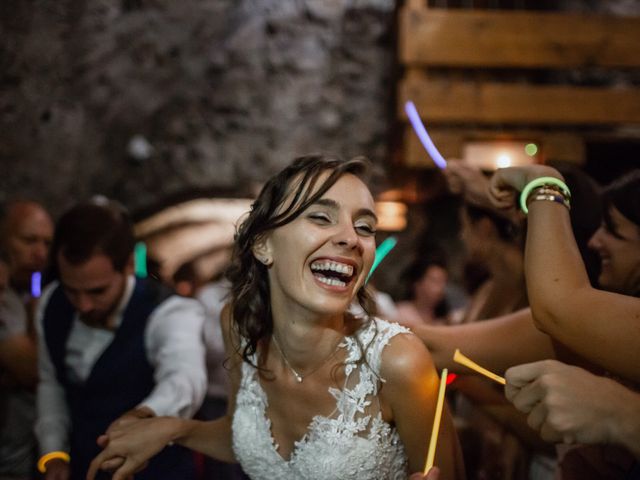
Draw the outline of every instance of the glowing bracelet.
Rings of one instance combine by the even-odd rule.
[[[70,457],[68,453],[61,451],[54,451],[48,453],[44,455],[39,459],[37,464],[37,468],[40,473],[46,473],[46,463],[53,459],[60,459],[67,463],[71,462],[70,461]]]
[[[569,189],[563,181],[554,177],[539,177],[529,182],[523,189],[520,195],[520,206],[523,212],[527,215],[528,209],[526,202],[528,197],[535,188],[548,185],[554,185],[560,188],[562,192],[565,196],[570,198],[571,196]]]

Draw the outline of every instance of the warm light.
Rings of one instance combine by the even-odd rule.
[[[506,154],[502,154],[497,157],[496,164],[497,168],[506,168],[512,165],[512,161],[510,156]]]
[[[404,230],[407,225],[407,221],[406,217],[407,211],[407,207],[404,203],[395,201],[380,201],[375,204],[378,223],[377,228],[382,231],[397,231]]]
[[[485,171],[492,171],[498,168],[527,165],[536,163],[536,156],[528,154],[526,149],[531,145],[536,146],[533,142],[504,141],[477,141],[465,144],[464,148],[463,157],[466,163]]]

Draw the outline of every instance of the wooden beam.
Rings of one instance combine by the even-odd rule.
[[[467,129],[435,128],[430,130],[430,136],[443,156],[448,159],[461,159],[464,155],[464,147],[467,142],[482,141],[513,141],[534,142],[538,144],[541,150],[542,159],[546,161],[564,161],[579,164],[583,164],[586,158],[585,139],[582,134],[570,131],[548,132],[542,130],[528,129],[521,129],[501,131],[471,128]],[[435,165],[408,124],[404,131],[403,148],[403,165],[412,168],[435,168]]]
[[[401,10],[399,17],[399,56],[401,63],[409,65],[466,67],[565,68],[589,66],[616,67],[640,67],[640,17],[625,17],[520,11],[498,11],[454,9],[419,8],[408,6]]]
[[[399,84],[398,114],[405,119],[403,104],[408,100],[412,100],[423,117],[429,123],[539,124],[554,125],[570,124],[581,125],[587,124],[598,125],[633,124],[640,123],[640,89],[629,87],[612,88],[535,85],[529,84],[452,81],[430,78],[418,71],[410,71]]]

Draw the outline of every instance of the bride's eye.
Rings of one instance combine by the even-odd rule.
[[[374,236],[376,233],[376,228],[373,226],[365,223],[363,224],[357,224],[356,223],[355,228],[357,232],[364,236]]]
[[[331,218],[327,214],[319,212],[309,213],[308,218],[311,220],[315,223],[322,224],[327,224],[331,222]]]

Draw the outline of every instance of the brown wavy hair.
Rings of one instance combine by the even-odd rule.
[[[270,338],[273,328],[267,267],[256,259],[252,250],[255,243],[270,231],[289,223],[295,219],[330,189],[342,175],[349,173],[365,180],[371,164],[365,157],[357,157],[345,161],[335,157],[320,155],[309,155],[297,158],[287,167],[267,181],[252,206],[248,215],[237,229],[231,264],[226,274],[231,283],[230,291],[232,315],[232,327],[247,342],[242,346],[237,346],[244,361],[258,367],[251,359],[261,342]],[[374,314],[375,308],[373,300],[363,285],[357,293],[358,302],[367,314],[365,322]],[[321,176],[327,172],[328,176],[318,186]]]

